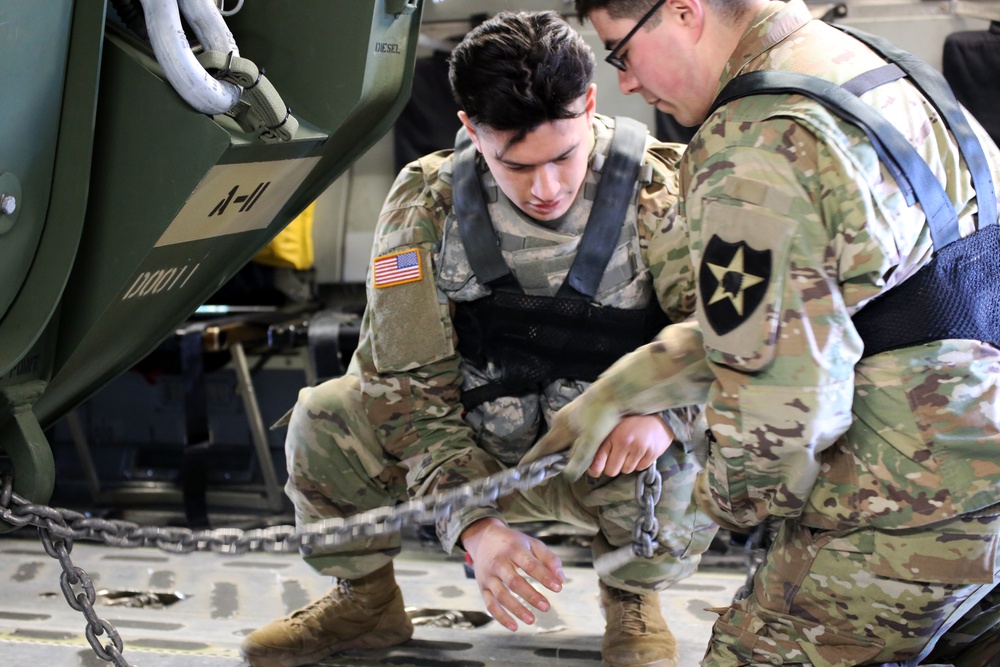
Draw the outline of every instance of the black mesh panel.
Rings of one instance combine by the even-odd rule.
[[[655,302],[645,309],[631,310],[597,306],[582,300],[534,296],[511,292],[497,291],[487,298],[458,304],[455,317],[459,353],[474,364],[483,368],[488,360],[500,369],[502,387],[473,393],[472,398],[463,398],[466,407],[504,395],[515,395],[536,389],[541,384],[560,378],[592,381],[620,357],[652,339],[669,321]]]
[[[865,343],[864,357],[885,351],[946,339],[978,340],[1000,346],[1000,225],[990,224],[973,235],[955,242],[942,249],[930,263],[899,285],[870,303],[852,318]]]

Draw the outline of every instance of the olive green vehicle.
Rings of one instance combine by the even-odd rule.
[[[252,0],[225,19],[212,0],[47,0],[43,2],[0,0],[0,367],[0,453],[14,470],[14,491],[34,502],[47,503],[54,488],[54,460],[43,430],[149,353],[389,129],[408,99],[421,14],[419,0]],[[193,105],[201,86],[224,102]],[[182,11],[185,30],[176,30]]]

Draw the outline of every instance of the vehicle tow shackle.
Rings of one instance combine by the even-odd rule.
[[[46,383],[42,381],[33,381],[0,389],[0,454],[9,458],[14,471],[13,492],[37,504],[48,503],[54,489],[55,473],[54,459],[47,439],[32,410],[33,406],[44,390]],[[0,534],[14,530],[16,526],[0,521]]]

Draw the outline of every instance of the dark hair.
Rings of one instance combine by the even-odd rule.
[[[579,20],[582,24],[595,10],[605,10],[611,19],[631,18],[638,19],[650,9],[656,0],[575,0],[575,7]],[[730,23],[736,23],[749,13],[751,3],[747,0],[705,0],[705,3],[715,9],[724,20]],[[653,17],[650,26],[656,26],[656,17]]]
[[[639,18],[649,10],[656,0],[576,0],[575,8],[581,24],[594,10],[605,10],[612,19],[630,18]]]
[[[497,130],[518,132],[515,141],[543,123],[577,117],[582,113],[571,104],[586,93],[594,71],[594,55],[582,37],[555,11],[513,13],[502,12],[473,29],[453,51],[450,57],[449,78],[456,101],[473,123]]]

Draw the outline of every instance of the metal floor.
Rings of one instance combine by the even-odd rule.
[[[178,556],[153,549],[119,549],[78,540],[71,551],[72,561],[90,575],[99,594],[96,611],[120,632],[126,661],[137,667],[235,667],[242,664],[237,648],[242,637],[252,630],[320,596],[330,588],[330,579],[315,574],[297,555],[251,554],[237,557],[204,552]],[[474,581],[465,577],[462,561],[444,555],[438,546],[424,546],[416,538],[407,539],[403,553],[396,561],[397,578],[416,626],[413,640],[393,649],[350,652],[326,659],[321,665],[444,667],[550,666],[571,667],[599,667],[603,620],[599,611],[597,577],[584,561],[589,550],[579,549],[561,552],[568,581],[562,593],[548,595],[554,607],[533,626],[524,626],[513,634],[487,618]],[[95,655],[83,634],[87,623],[81,613],[70,609],[60,588],[61,566],[46,554],[31,528],[0,536],[0,664],[4,667],[94,667],[110,665]],[[742,570],[731,561],[713,565],[711,557],[699,573],[661,595],[663,611],[680,643],[681,667],[698,666],[715,616],[705,608],[727,605],[743,580]],[[124,606],[122,601],[160,600],[171,604]]]

